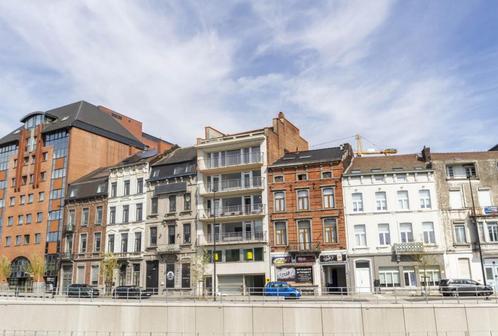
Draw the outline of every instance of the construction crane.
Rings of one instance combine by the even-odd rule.
[[[363,143],[361,135],[357,134],[355,135],[356,147],[355,155],[359,157],[365,155],[373,155],[382,154],[387,156],[388,155],[395,154],[397,153],[397,149],[392,148],[388,148],[381,150],[376,150],[374,149],[365,151],[363,148]]]

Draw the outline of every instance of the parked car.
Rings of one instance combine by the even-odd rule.
[[[462,296],[466,295],[483,296],[489,296],[493,294],[493,288],[490,286],[486,286],[476,281],[469,279],[442,279],[439,283],[439,289],[440,293],[444,296]]]
[[[98,288],[93,287],[87,284],[72,284],[68,286],[66,294],[69,297],[84,297],[88,298],[93,297],[98,297],[100,293]]]
[[[265,286],[263,291],[265,296],[279,296],[287,298],[300,298],[302,294],[300,290],[296,288],[292,287],[285,282],[270,282],[265,285]]]
[[[124,298],[137,299],[142,298],[142,299],[146,298],[150,298],[151,294],[150,292],[143,289],[139,287],[130,285],[131,286],[119,286],[114,289],[113,293],[113,297],[116,298]]]

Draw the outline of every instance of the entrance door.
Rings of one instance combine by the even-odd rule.
[[[414,269],[406,269],[403,271],[404,277],[404,282],[405,286],[410,287],[415,287],[417,286],[416,279],[416,274]]]
[[[68,287],[72,282],[72,266],[68,265],[64,265],[63,268],[62,283],[62,287],[63,293],[67,293],[67,289]]]
[[[358,261],[357,263],[356,261],[355,275],[355,279],[356,291],[359,292],[371,292],[370,266],[370,265],[369,261]]]
[[[158,293],[158,272],[159,268],[157,259],[153,261],[147,261],[146,264],[146,288],[156,294]]]
[[[298,231],[299,249],[302,250],[308,250],[310,249],[311,241],[311,234],[310,221],[306,220],[304,220],[298,222]]]
[[[497,292],[498,288],[498,266],[494,265],[486,265],[485,269],[486,283],[487,285],[492,286]]]

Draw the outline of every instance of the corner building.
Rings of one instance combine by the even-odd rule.
[[[346,291],[347,284],[346,235],[343,206],[342,183],[343,172],[350,164],[353,154],[350,144],[345,144],[339,147],[287,153],[268,168],[268,184],[270,217],[269,236],[271,251],[271,276],[272,280],[289,282],[292,286],[301,287],[305,291],[320,293],[329,291],[334,292]]]
[[[27,271],[31,260],[35,256],[45,257],[46,263],[45,281],[57,285],[60,262],[63,225],[63,210],[68,184],[98,168],[114,164],[145,147],[142,141],[141,124],[131,119],[124,123],[119,122],[125,116],[100,106],[96,106],[85,101],[81,101],[44,112],[36,112],[30,113],[21,119],[22,126],[0,139],[0,254],[8,256],[12,263],[12,271],[9,281],[10,285],[25,289],[31,288],[32,279]],[[137,132],[128,130],[137,125]]]
[[[272,126],[250,131],[233,134],[225,134],[211,127],[205,127],[205,137],[197,141],[198,190],[200,197],[198,207],[199,224],[197,228],[198,244],[210,257],[210,262],[205,269],[204,288],[225,292],[246,292],[256,287],[264,287],[266,279],[270,279],[270,252],[268,244],[268,198],[267,171],[268,167],[286,152],[309,149],[307,141],[300,136],[299,129],[286,119],[281,111],[273,121]],[[213,261],[216,261],[216,274],[214,274]],[[215,277],[216,286],[214,286],[213,277]]]

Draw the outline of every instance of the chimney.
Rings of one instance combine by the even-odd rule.
[[[423,161],[426,162],[430,162],[431,160],[431,156],[430,147],[428,147],[424,146],[421,153]]]

